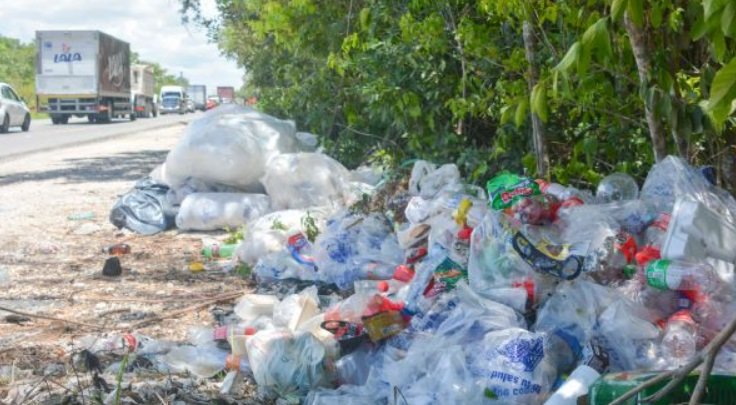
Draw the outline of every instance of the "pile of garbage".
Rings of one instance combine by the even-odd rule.
[[[193,329],[189,345],[155,347],[151,354],[160,369],[208,378],[225,371],[224,391],[243,378],[254,379],[262,395],[293,403],[319,404],[408,403],[461,403],[574,404],[586,394],[590,404],[606,404],[653,373],[683,366],[730,321],[734,313],[734,264],[736,260],[736,199],[711,183],[707,171],[699,170],[672,156],[653,166],[641,189],[632,177],[619,172],[602,179],[595,193],[510,173],[499,173],[483,188],[465,184],[456,165],[415,161],[404,187],[382,194],[388,183],[368,168],[352,173],[323,153],[292,153],[300,147],[292,125],[250,110],[211,114],[193,123],[156,176],[169,187],[164,196],[171,206],[180,205],[175,223],[181,229],[209,229],[246,223],[244,238],[238,246],[207,246],[210,256],[228,256],[250,266],[259,291],[242,297],[229,317],[212,329]],[[736,343],[734,339],[721,350],[705,398],[736,398],[733,379],[724,377],[736,373]],[[683,402],[684,389],[669,396],[671,402]],[[364,193],[381,203],[364,205]],[[265,194],[257,192],[259,178]]]

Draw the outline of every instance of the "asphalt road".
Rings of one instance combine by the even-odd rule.
[[[18,128],[12,128],[8,133],[0,134],[0,160],[5,160],[19,158],[30,153],[51,150],[62,147],[94,142],[113,137],[127,135],[153,129],[176,125],[182,122],[188,122],[201,115],[201,111],[193,114],[180,115],[176,114],[162,115],[155,118],[140,118],[132,122],[126,119],[117,119],[105,124],[89,124],[86,118],[72,118],[67,125],[53,125],[49,119],[32,120],[29,132],[23,132]]]

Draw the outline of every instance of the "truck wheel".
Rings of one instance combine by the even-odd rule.
[[[23,122],[21,128],[23,132],[28,132],[30,128],[31,121],[31,117],[30,114],[26,114]]]
[[[2,126],[1,124],[0,126],[0,133],[7,133],[9,130],[9,116],[6,114],[3,120]]]
[[[69,118],[69,116],[68,115],[64,115],[59,118],[59,122],[62,124],[68,124]]]
[[[135,121],[137,118],[137,113],[135,112],[131,112],[129,115],[130,122],[131,121]]]
[[[97,119],[97,114],[90,114],[86,116],[89,123],[95,123]]]
[[[55,125],[59,124],[59,119],[56,117],[52,116],[51,119],[53,125]]]

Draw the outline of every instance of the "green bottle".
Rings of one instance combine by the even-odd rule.
[[[590,387],[586,403],[590,405],[606,405],[643,382],[657,375],[656,373],[634,373],[623,372],[607,374],[599,379]],[[736,404],[736,376],[722,375],[712,375],[708,378],[706,390],[701,402],[707,404]],[[691,374],[684,380],[682,384],[659,401],[651,404],[655,405],[665,405],[688,402],[697,382],[699,375]],[[652,395],[670,381],[666,380],[646,389],[624,403],[628,405],[634,405],[639,404],[641,399]]]
[[[201,250],[202,255],[208,258],[228,258],[232,257],[238,245],[236,244],[213,244],[205,247]]]

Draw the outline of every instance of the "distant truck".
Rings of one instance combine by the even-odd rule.
[[[36,61],[36,92],[38,111],[47,112],[50,116],[53,124],[66,124],[71,116],[87,117],[90,122],[108,122],[115,117],[128,116],[132,120],[137,119],[131,102],[130,67],[130,47],[128,43],[99,31],[36,31],[37,56]]]
[[[188,94],[191,100],[193,101],[195,109],[205,111],[207,103],[207,93],[205,85],[190,85],[188,88]]]
[[[158,109],[156,101],[155,86],[154,71],[152,66],[140,64],[136,64],[131,67],[131,78],[132,100],[137,117],[156,117],[158,114]]]
[[[217,94],[222,104],[233,103],[235,100],[235,94],[234,87],[230,87],[224,86],[226,87],[217,87]]]
[[[160,92],[160,105],[159,110],[161,114],[174,113],[184,114],[188,111],[187,103],[188,97],[182,86],[172,86],[162,86]]]

